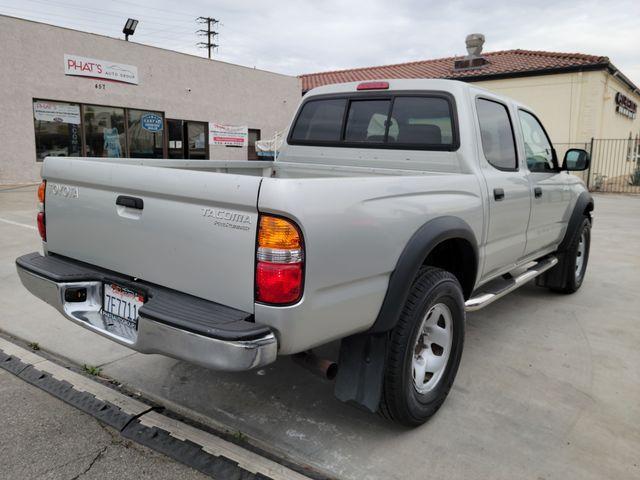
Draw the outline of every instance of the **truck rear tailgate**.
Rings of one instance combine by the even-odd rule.
[[[46,159],[43,169],[43,178],[47,180],[45,207],[48,251],[249,312],[253,312],[254,292],[254,266],[257,220],[257,200],[261,177],[175,169],[58,157]]]

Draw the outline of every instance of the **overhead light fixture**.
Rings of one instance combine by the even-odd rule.
[[[129,36],[134,34],[136,28],[139,21],[135,19],[129,18],[126,23],[124,27],[122,32],[125,34],[125,39],[127,42]]]

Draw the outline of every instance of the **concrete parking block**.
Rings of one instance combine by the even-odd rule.
[[[246,480],[304,480],[309,478],[273,461],[177,419],[152,411],[152,407],[91,379],[43,358],[0,337],[0,367],[22,379],[92,416],[120,432],[123,436],[156,450],[216,478],[236,478]],[[26,361],[26,357],[33,360],[33,364]]]

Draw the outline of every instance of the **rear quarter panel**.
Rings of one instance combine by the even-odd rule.
[[[255,306],[256,321],[272,326],[279,334],[281,354],[295,353],[369,328],[375,320],[385,295],[390,276],[404,247],[412,235],[425,223],[444,214],[456,216],[468,223],[479,242],[483,232],[483,210],[481,193],[477,178],[473,173],[434,173],[425,175],[304,179],[264,179],[260,190],[258,211],[279,214],[295,220],[301,228],[305,243],[305,286],[303,298],[295,306],[275,307],[259,304]]]

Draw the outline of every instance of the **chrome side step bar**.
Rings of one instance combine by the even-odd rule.
[[[558,259],[553,256],[549,256],[542,259],[517,276],[508,280],[502,279],[492,281],[485,285],[480,287],[477,292],[474,292],[474,296],[465,302],[465,311],[470,312],[479,310],[483,308],[523,285],[532,279],[547,271],[558,263]]]

